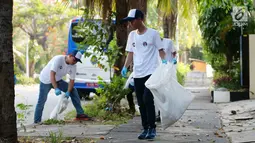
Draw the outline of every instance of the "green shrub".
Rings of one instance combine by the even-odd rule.
[[[30,85],[39,83],[39,78],[34,78],[36,79],[28,77],[24,75],[17,75],[17,84],[26,85]]]
[[[94,102],[101,108],[107,108],[105,107],[112,108],[113,112],[118,112],[118,111],[120,107],[120,100],[126,96],[124,95],[127,95],[129,91],[129,89],[123,89],[124,85],[125,85],[126,79],[115,75],[111,80],[111,82],[110,83],[104,82],[100,77],[99,80],[100,80],[99,82],[100,88],[96,89],[97,94],[100,95],[100,96],[96,98]]]
[[[104,123],[105,124],[113,124],[115,125],[122,124],[128,121],[132,117],[128,112],[128,110],[120,107],[120,103],[121,99],[125,98],[125,96],[129,91],[129,89],[123,89],[126,79],[121,77],[115,76],[112,79],[111,83],[107,83],[103,81],[101,78],[99,84],[101,88],[96,89],[97,93],[93,100],[93,103],[90,103],[84,106],[84,109],[85,113],[92,117],[96,118],[97,120]],[[75,111],[71,111],[65,116],[65,120],[67,120],[71,119],[75,117],[76,113]]]
[[[232,74],[230,73],[228,74],[224,72],[215,72],[213,78],[213,87],[216,88],[225,88],[229,90],[230,91],[237,91],[241,89],[243,88],[240,86],[240,82],[239,78],[235,76],[231,76]]]
[[[177,78],[178,82],[182,85],[184,85],[186,76],[187,74],[190,70],[190,69],[189,65],[185,65],[184,63],[178,63],[177,66]]]

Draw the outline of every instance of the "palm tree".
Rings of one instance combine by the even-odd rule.
[[[181,18],[185,20],[188,22],[187,25],[188,26],[192,20],[193,17],[191,16],[196,10],[196,1],[194,0],[186,1],[188,0],[158,0],[158,7],[160,10],[163,17],[163,21],[164,37],[167,38],[175,39],[176,37],[176,27],[178,23],[178,20]]]
[[[16,114],[14,106],[14,78],[13,61],[12,38],[13,29],[12,25],[13,1],[11,0],[1,0],[0,3],[0,58],[0,111],[0,142],[3,143],[17,143],[17,137],[16,118]]]

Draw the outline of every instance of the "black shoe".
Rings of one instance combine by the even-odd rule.
[[[144,129],[142,133],[138,136],[138,139],[142,140],[146,138],[147,135],[149,130],[148,129]]]

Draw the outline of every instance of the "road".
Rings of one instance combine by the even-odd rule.
[[[32,105],[32,107],[28,110],[31,111],[29,115],[26,115],[25,125],[28,125],[33,123],[33,119],[34,115],[35,107],[37,103],[39,92],[39,85],[24,86],[22,85],[16,85],[15,88],[15,108],[17,104],[22,103],[28,105]],[[57,104],[59,99],[60,98],[56,96],[53,89],[52,89],[48,95],[48,98],[45,104],[43,113],[42,120],[46,120],[49,119],[51,111],[52,111]],[[70,101],[68,105],[68,108],[60,115],[60,119],[62,119],[64,118],[64,114],[75,109],[70,99],[69,99]],[[19,112],[18,108],[16,108],[16,112]],[[85,101],[82,101],[82,104],[85,104]]]

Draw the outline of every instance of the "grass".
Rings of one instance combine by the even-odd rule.
[[[46,125],[57,124],[65,124],[65,122],[66,121],[62,120],[49,119],[45,121],[42,123]]]
[[[54,132],[50,131],[49,134],[50,135],[48,139],[47,140],[51,143],[61,143],[63,139],[63,132],[59,130],[59,132]]]
[[[96,123],[95,121],[94,124],[114,125],[118,125],[122,124],[127,123],[127,121],[131,119],[133,117],[125,111],[120,113],[114,113],[110,111],[106,111],[103,109],[99,109],[93,104],[88,104],[83,107],[85,112],[85,113],[92,117],[96,119]],[[69,120],[73,119],[76,115],[76,113],[74,110],[69,112],[65,115],[65,120]]]

